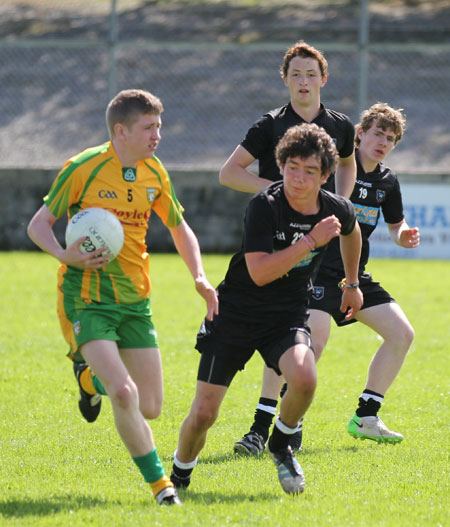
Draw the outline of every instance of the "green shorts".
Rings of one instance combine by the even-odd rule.
[[[151,319],[151,310],[150,299],[139,303],[127,305],[105,304],[93,302],[81,310],[74,310],[66,314],[71,322],[74,340],[77,346],[69,354],[75,362],[84,362],[79,349],[82,345],[91,340],[107,340],[116,341],[119,349],[158,347],[157,334]]]

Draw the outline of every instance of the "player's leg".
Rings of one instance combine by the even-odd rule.
[[[311,331],[311,336],[313,344],[315,358],[316,362],[319,360],[326,345],[330,334],[331,318],[330,313],[316,309],[310,309],[308,321],[308,325]]]
[[[296,428],[298,424],[299,419],[304,416],[313,399],[317,381],[317,376],[314,355],[311,348],[304,344],[299,344],[287,350],[281,357],[279,361],[279,367],[287,382],[287,390],[281,402],[280,409],[280,417],[282,422],[289,427]],[[273,433],[269,445],[274,443]]]
[[[360,397],[358,408],[348,427],[349,433],[356,437],[371,439],[380,442],[400,442],[404,437],[400,434],[389,430],[377,415],[386,393],[398,374],[405,359],[414,337],[414,331],[406,316],[398,304],[391,302],[370,307],[362,310],[356,315],[357,319],[372,329],[383,338],[383,342],[373,357],[369,368],[366,386]]]
[[[239,332],[233,334],[233,325],[222,319],[219,314],[212,323],[206,320],[197,337],[196,348],[200,351],[201,355],[197,376],[196,393],[189,412],[182,424],[180,431],[177,449],[174,456],[171,478],[176,487],[188,488],[190,482],[191,474],[197,463],[198,456],[206,441],[208,431],[217,418],[220,406],[229,386],[238,370],[243,368],[251,356],[253,351],[234,346],[227,338],[232,333],[238,340]]]
[[[161,412],[163,400],[163,378],[160,351],[156,346],[152,348],[121,349],[120,352],[122,359],[138,390],[140,411],[146,419],[153,419],[158,417]]]
[[[79,386],[79,393],[78,404],[80,412],[87,422],[93,423],[97,418],[101,409],[102,395],[106,395],[104,388],[94,374],[88,364],[84,362],[80,363],[74,362],[73,367],[74,374]]]
[[[141,472],[146,482],[150,484],[153,493],[159,504],[180,504],[179,500],[172,484],[165,474],[163,467],[156,450],[151,430],[139,408],[139,395],[137,387],[121,358],[116,342],[105,340],[93,340],[82,345],[80,350],[87,364],[93,369],[109,395],[118,432],[135,463]]]
[[[331,316],[327,312],[316,309],[311,309],[308,320],[308,325],[311,331],[311,338],[313,343],[315,362],[319,360],[328,340],[330,332],[330,326]],[[303,439],[303,416],[299,421],[297,431],[292,435],[289,443],[293,450],[295,452],[299,451],[301,447]],[[284,387],[288,387],[286,383]]]
[[[196,393],[189,412],[182,425],[180,431],[177,449],[174,456],[174,461],[172,470],[171,479],[176,487],[180,487],[187,488],[190,483],[191,474],[197,462],[198,456],[205,444],[208,430],[213,425],[217,418],[220,406],[228,388],[222,385],[212,384],[199,380],[197,383]]]
[[[284,342],[294,343],[281,354],[277,366],[287,381],[287,390],[281,401],[280,414],[276,420],[273,430],[268,443],[268,447],[277,469],[280,482],[286,493],[297,493],[303,491],[305,483],[303,472],[295,457],[289,444],[292,436],[298,429],[298,423],[309,407],[312,402],[317,382],[316,366],[310,338],[306,331],[299,331],[290,333]]]
[[[254,420],[249,431],[238,441],[234,445],[234,452],[243,455],[258,455],[263,453],[269,434],[269,430],[275,415],[280,391],[284,382],[283,377],[278,375],[273,369],[264,365],[261,393],[254,415]]]

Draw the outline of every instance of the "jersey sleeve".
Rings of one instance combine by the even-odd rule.
[[[353,230],[355,226],[356,218],[356,213],[353,204],[347,198],[340,197],[343,206],[339,215],[337,215],[339,220],[341,223],[341,234],[346,235],[350,234]]]
[[[167,172],[161,164],[160,166],[161,170],[160,173],[161,191],[153,203],[153,209],[160,218],[164,225],[169,228],[178,226],[182,222],[184,209],[178,200],[170,178]]]
[[[83,185],[82,176],[77,171],[77,164],[69,160],[62,169],[53,183],[49,191],[48,195],[44,197],[44,202],[52,214],[58,218],[62,217],[72,204],[79,201],[82,191]]]
[[[344,132],[343,137],[344,135],[344,141],[342,146],[339,150],[339,158],[345,158],[351,156],[354,151],[354,147],[355,129],[353,124],[347,116],[343,122]]]
[[[383,215],[385,222],[391,224],[395,224],[401,222],[404,218],[402,198],[401,194],[400,185],[398,180],[395,175],[392,189],[387,193],[385,201],[381,205]]]
[[[272,139],[272,135],[271,131],[273,118],[268,114],[266,114],[256,121],[248,131],[244,139],[241,143],[241,146],[245,148],[255,159],[259,159],[264,153],[271,149]]]
[[[273,253],[273,214],[265,194],[260,193],[250,201],[246,211],[244,222],[244,253],[257,252]]]

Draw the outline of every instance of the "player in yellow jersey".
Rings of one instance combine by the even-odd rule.
[[[124,90],[107,105],[106,118],[111,140],[103,145],[88,149],[69,160],[58,175],[41,207],[30,221],[27,233],[37,245],[60,261],[58,273],[58,314],[80,388],[80,409],[88,421],[94,421],[100,411],[101,393],[110,397],[117,430],[134,461],[151,487],[158,504],[181,504],[175,489],[165,472],[157,453],[151,429],[146,420],[160,415],[163,397],[163,388],[161,362],[155,330],[151,320],[149,260],[145,240],[150,215],[153,209],[169,230],[179,253],[194,278],[196,290],[206,300],[208,320],[218,312],[217,295],[204,274],[199,245],[195,235],[183,218],[183,209],[178,201],[165,168],[154,154],[160,140],[162,104],[158,98],[144,90]],[[64,250],[52,232],[55,221],[66,213],[69,218],[78,211],[90,207],[100,207],[110,210],[121,220],[125,235],[123,249],[114,261],[109,262],[102,249],[85,255],[79,248],[82,237]]]

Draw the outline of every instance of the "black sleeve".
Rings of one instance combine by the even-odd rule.
[[[244,222],[244,253],[255,252],[261,252],[272,253],[273,249],[274,224],[273,219],[273,212],[268,202],[267,197],[264,193],[259,193],[250,201],[246,211]]]
[[[383,216],[386,223],[393,224],[401,222],[404,218],[403,207],[401,192],[399,183],[397,178],[394,174],[393,188],[387,193],[385,201],[381,205]]]
[[[344,141],[342,146],[339,150],[339,157],[344,158],[348,157],[354,152],[354,148],[355,130],[354,126],[348,117],[344,121]]]
[[[262,155],[271,149],[272,141],[272,133],[273,119],[268,113],[256,121],[248,131],[245,138],[241,143],[241,146],[245,148],[255,159],[259,159]]]
[[[355,209],[352,203],[348,199],[341,197],[342,205],[343,205],[341,214],[337,215],[339,220],[341,223],[341,235],[347,235],[351,233],[355,227],[356,217]]]

